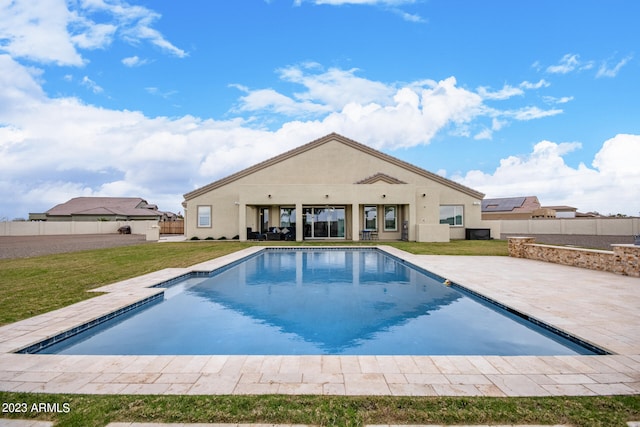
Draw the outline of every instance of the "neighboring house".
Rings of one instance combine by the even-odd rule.
[[[118,221],[141,220],[172,220],[175,214],[159,211],[156,205],[148,204],[146,200],[139,198],[115,197],[77,197],[66,202],[55,206],[44,213],[29,213],[29,220],[52,221]]]
[[[521,219],[530,219],[534,217],[553,217],[554,213],[548,210],[542,208],[536,196],[529,196],[525,197],[516,197],[502,198],[484,199],[482,202],[482,220],[498,220]]]
[[[184,195],[185,219],[185,234],[187,238],[231,238],[238,236],[240,240],[255,238],[254,232],[269,233],[270,237],[301,241],[309,239],[335,239],[356,240],[372,238],[420,241],[446,241],[465,238],[465,228],[482,227],[480,203],[484,194],[337,134],[333,133],[190,192]]]
[[[554,210],[556,214],[555,215],[556,218],[576,218],[577,216],[577,208],[569,206],[547,206],[543,208]]]

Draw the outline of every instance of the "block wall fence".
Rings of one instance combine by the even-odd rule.
[[[33,221],[22,221],[0,222],[0,236],[58,235],[89,234],[109,234],[118,233],[118,228],[126,225],[130,226],[133,234],[142,234],[146,236],[146,240],[159,240],[160,228],[157,221],[147,220],[141,220],[139,221]]]

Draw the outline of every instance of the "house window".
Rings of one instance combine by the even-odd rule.
[[[384,206],[384,231],[397,231],[397,206]]]
[[[364,206],[364,229],[366,230],[377,231],[377,206]]]
[[[198,215],[198,227],[211,227],[211,206],[199,206],[197,207]]]
[[[280,227],[291,227],[295,226],[296,222],[296,209],[288,207],[287,208],[283,207],[284,208],[280,208]]]
[[[461,227],[464,224],[463,219],[463,205],[441,205],[440,208],[440,224],[448,224],[451,226]]]

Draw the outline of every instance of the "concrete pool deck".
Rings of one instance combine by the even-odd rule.
[[[163,291],[150,286],[192,271],[210,271],[265,248],[254,247],[183,269],[167,269],[102,287],[93,291],[105,294],[64,308],[5,326],[0,328],[0,391],[52,393],[146,394],[274,394],[469,396],[531,396],[640,394],[640,279],[523,259],[503,257],[438,256],[414,255],[386,246],[379,246],[384,250],[519,311],[603,348],[614,354],[601,356],[222,356],[81,356],[14,354],[17,350]]]

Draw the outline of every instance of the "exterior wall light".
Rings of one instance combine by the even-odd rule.
[[[426,193],[424,193],[423,192],[422,197],[426,197]]]
[[[269,193],[268,198],[271,198],[273,196],[270,194]]]
[[[384,194],[383,193],[382,198],[386,198],[386,194]]]
[[[327,194],[325,194],[325,198],[329,198],[329,195]]]

